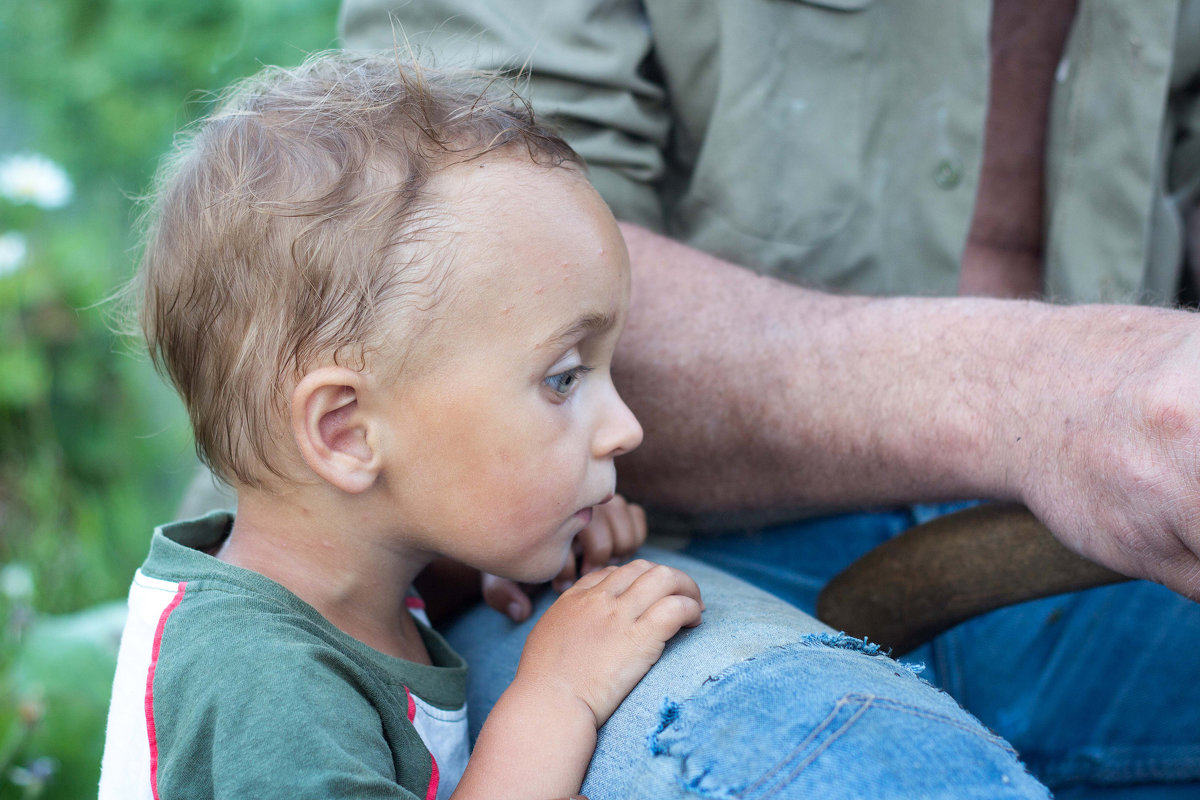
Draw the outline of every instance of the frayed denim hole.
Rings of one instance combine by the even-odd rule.
[[[660,736],[678,720],[681,706],[665,697],[660,708],[660,720],[656,729],[650,733],[647,740],[651,754],[655,756],[670,754],[669,745],[660,741]]]
[[[685,705],[664,698],[660,711],[660,720],[658,726],[648,737],[648,745],[652,756],[675,757],[679,763],[679,773],[674,779],[684,790],[712,800],[736,800],[741,794],[736,788],[724,786],[717,783],[708,766],[698,764],[692,757],[695,746],[690,737],[690,724],[681,717]],[[706,684],[717,678],[710,678]]]
[[[835,634],[822,632],[809,634],[803,637],[801,641],[806,643],[823,645],[862,653],[866,655],[890,658],[891,650],[885,648],[880,644],[871,642],[865,637],[860,639],[841,632]],[[911,673],[918,676],[922,674],[926,668],[925,664],[918,662],[905,662],[892,660],[904,667]]]
[[[768,724],[779,742],[795,742],[783,752],[755,751],[760,761],[748,771],[744,757],[731,762],[725,759],[730,738],[743,745],[754,738],[755,726],[767,722],[763,714],[737,714],[750,706],[741,701],[748,689],[779,678],[782,666],[785,678],[798,651],[813,647],[815,643],[799,641],[774,647],[732,665],[705,680],[699,693],[679,703],[666,697],[659,709],[659,723],[646,739],[652,756],[674,758],[677,762],[676,783],[686,791],[711,800],[727,800],[772,796],[787,775],[792,777],[846,731],[871,704],[871,695],[850,694],[835,702],[823,718],[812,719],[794,730],[784,730],[796,720],[776,720],[778,730]],[[762,670],[750,666],[752,662],[763,660]],[[724,736],[713,734],[722,727]]]
[[[870,642],[866,637],[860,639],[841,632],[835,634],[824,632],[807,634],[802,640],[860,652],[869,655],[890,656],[890,649],[885,650],[880,644]]]
[[[788,787],[800,773],[853,726],[872,705],[875,698],[869,695],[848,695],[839,700],[824,718],[795,745],[769,763],[762,764],[758,774],[747,774],[740,759],[733,759],[737,769],[731,774],[725,774],[728,765],[713,758],[727,753],[727,748],[706,737],[693,738],[693,722],[685,715],[692,701],[679,703],[666,699],[660,709],[660,723],[647,739],[653,756],[665,756],[677,759],[679,772],[675,777],[677,784],[686,791],[709,800],[742,800],[773,797]],[[709,682],[717,682],[726,677],[737,677],[727,672]],[[710,705],[696,700],[694,705],[705,706]],[[743,667],[753,658],[734,666]]]
[[[1025,772],[1006,742],[972,721],[952,700],[879,651],[852,637],[817,636],[768,649],[707,678],[694,695],[679,701],[667,699],[661,704],[658,725],[646,738],[652,756],[670,758],[672,778],[684,791],[713,800],[761,800],[768,797],[783,797],[801,787],[795,782],[819,764],[831,769],[826,753],[867,715],[877,711],[919,718],[969,734],[971,738],[1000,748],[993,751],[995,763],[1015,778]],[[797,692],[803,692],[812,662],[803,653],[823,654],[819,663],[830,657],[854,659],[836,672],[839,677],[821,689],[826,698],[819,706],[778,701],[793,681]],[[925,699],[914,704],[904,697],[911,690]],[[893,686],[887,674],[908,679]],[[845,758],[845,748],[839,743],[838,749]]]

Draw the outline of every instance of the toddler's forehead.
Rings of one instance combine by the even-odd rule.
[[[429,180],[429,191],[461,219],[475,223],[501,215],[514,221],[530,220],[528,207],[560,184],[579,184],[590,187],[582,169],[569,162],[551,166],[537,163],[521,151],[511,152],[506,150],[490,153],[474,159],[449,165]]]
[[[603,301],[585,292],[620,290],[627,274],[623,243],[614,219],[581,170],[572,166],[543,166],[520,154],[495,154],[455,164],[429,179],[432,213],[437,221],[429,239],[426,254],[437,267],[427,292],[434,303],[426,343],[436,347],[437,338],[458,326],[483,322],[501,328],[507,311],[520,313],[523,299],[542,294],[562,306],[584,301],[590,306]],[[564,280],[574,293],[563,294],[555,290]]]
[[[545,167],[520,153],[492,153],[477,159],[454,164],[431,178],[428,185],[437,223],[431,243],[434,256],[444,270],[448,290],[459,292],[472,288],[495,292],[508,288],[520,278],[520,271],[488,269],[492,265],[504,263],[511,268],[514,253],[527,258],[555,258],[561,254],[562,242],[550,232],[569,232],[572,236],[589,237],[606,224],[614,224],[611,215],[580,169],[570,164]]]

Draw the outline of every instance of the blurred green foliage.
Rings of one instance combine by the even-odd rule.
[[[162,0],[49,0],[0,4],[0,161],[20,153],[43,155],[64,170],[74,188],[69,202],[56,208],[0,197],[0,238],[19,259],[0,271],[0,565],[19,566],[32,577],[32,595],[0,603],[0,797],[84,797],[94,792],[119,614],[86,608],[123,597],[148,544],[151,527],[173,515],[195,465],[186,418],[173,395],[153,373],[138,344],[112,335],[109,294],[131,274],[136,256],[132,199],[147,190],[159,157],[169,148],[174,131],[206,111],[211,93],[267,64],[295,64],[309,52],[335,46],[336,0],[205,0],[178,4]]]

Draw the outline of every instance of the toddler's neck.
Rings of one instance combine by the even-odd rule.
[[[232,531],[216,555],[220,560],[255,571],[277,582],[310,605],[337,628],[380,652],[419,663],[430,664],[430,658],[417,626],[405,603],[408,588],[425,564],[382,545],[365,520],[340,509],[331,509],[298,493],[284,496],[241,488],[238,493],[238,508]]]

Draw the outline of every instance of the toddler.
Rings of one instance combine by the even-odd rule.
[[[614,458],[638,446],[642,430],[611,384],[610,363],[629,305],[629,265],[615,221],[585,178],[579,158],[522,105],[495,99],[479,78],[399,66],[394,58],[323,54],[294,70],[270,69],[233,90],[165,165],[148,215],[141,269],[131,287],[150,352],[184,399],[203,460],[237,492],[237,511],[159,527],[132,586],[110,711],[100,790],[101,798],[555,798],[578,792],[601,726],[678,630],[701,621],[700,590],[683,572],[641,561],[588,572],[564,592],[532,630],[514,681],[493,709],[468,759],[464,663],[424,621],[411,584],[435,560],[448,559],[514,582],[542,582],[562,573],[575,539],[615,494]]]

